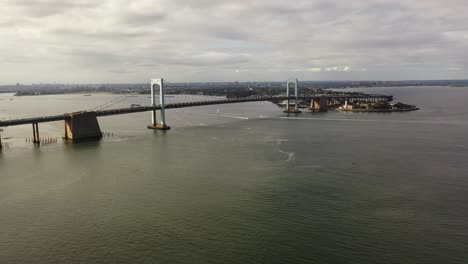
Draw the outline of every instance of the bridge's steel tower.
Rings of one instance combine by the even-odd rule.
[[[150,129],[168,130],[170,127],[166,125],[165,112],[164,92],[164,88],[163,84],[164,84],[162,77],[158,79],[151,79],[151,104],[153,108],[152,111],[152,123],[147,127]],[[155,89],[158,85],[159,87],[160,109],[160,122],[159,124],[157,123],[156,108],[157,107],[156,102],[156,93]]]
[[[286,85],[286,92],[287,98],[286,107],[284,111],[286,113],[298,113],[302,112],[298,110],[298,79],[296,78],[291,78],[287,80]],[[290,87],[290,83],[294,83],[294,87],[295,91],[294,93],[295,99],[294,109],[292,111],[289,106],[290,100],[290,93],[289,89]]]

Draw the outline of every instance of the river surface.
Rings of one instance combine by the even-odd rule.
[[[365,88],[370,93],[394,94],[396,101],[418,105],[422,110],[405,113],[309,113],[287,116],[276,106],[268,102],[198,107],[168,110],[167,119],[172,130],[166,132],[147,130],[151,114],[141,113],[99,118],[100,126],[108,135],[100,141],[77,144],[51,143],[37,148],[26,140],[33,135],[31,125],[6,128],[2,133],[3,143],[7,145],[0,154],[0,263],[357,263],[361,264],[390,263],[468,263],[468,88],[431,87]],[[15,97],[10,94],[0,94],[0,119],[88,109],[113,99],[118,95],[68,95]],[[39,124],[41,138],[61,137],[63,122]]]

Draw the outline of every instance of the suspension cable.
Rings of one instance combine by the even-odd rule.
[[[114,102],[120,100],[119,102],[123,101],[124,100],[125,100],[127,95],[122,95],[124,96],[120,96],[109,101],[103,104],[102,104],[90,109],[90,111],[99,110],[103,109],[110,106],[110,105],[114,105]],[[120,99],[124,98],[123,100]]]

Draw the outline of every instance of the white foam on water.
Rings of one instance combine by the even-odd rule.
[[[241,119],[247,120],[250,118],[246,117],[238,116],[224,115],[219,115],[219,116],[232,118]]]
[[[290,162],[294,157],[294,154],[296,153],[292,152],[287,152],[280,149],[278,151],[283,154],[287,155],[289,157],[286,160],[286,162]]]
[[[239,119],[247,120],[249,119],[248,117],[238,116],[227,115],[215,114],[211,114],[209,115],[216,116],[225,117]]]

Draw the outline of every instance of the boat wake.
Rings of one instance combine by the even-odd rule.
[[[266,142],[274,142],[278,145],[282,144],[284,142],[288,142],[288,139],[268,139],[268,138],[261,141]]]
[[[214,116],[225,117],[231,118],[238,119],[248,120],[249,118],[247,117],[239,116],[225,115],[217,113],[218,114],[210,114]]]
[[[280,149],[278,151],[283,154],[287,155],[289,157],[286,160],[286,162],[290,162],[294,157],[295,153],[293,152],[287,152]]]

